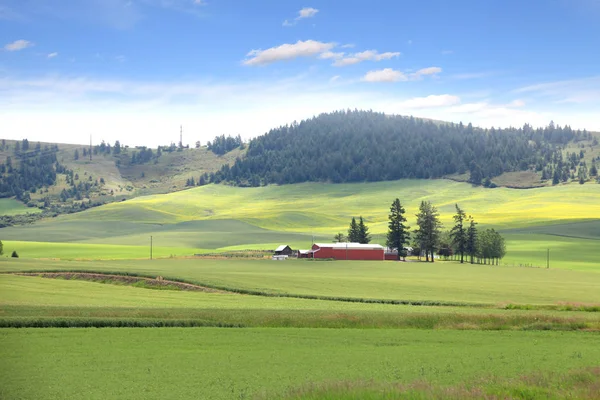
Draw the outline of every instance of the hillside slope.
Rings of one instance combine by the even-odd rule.
[[[583,164],[585,152],[598,147],[598,140],[588,132],[557,126],[552,123],[544,129],[534,129],[527,125],[518,129],[483,129],[461,124],[442,124],[416,118],[388,115],[367,111],[342,111],[319,116],[290,126],[283,126],[250,141],[246,158],[239,160],[231,167],[227,165],[209,178],[213,182],[227,181],[240,186],[256,186],[274,183],[283,184],[306,182],[357,182],[405,179],[424,179],[466,175],[468,181],[476,185],[495,186],[492,179],[506,173],[521,171],[528,172],[535,177],[533,186],[566,182],[574,179],[574,175],[584,183],[597,174],[587,173],[591,166]],[[574,154],[563,154],[562,148],[569,145],[579,150]],[[590,159],[588,163],[597,161]]]

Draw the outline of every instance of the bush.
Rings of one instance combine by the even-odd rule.
[[[11,257],[14,258],[19,258],[19,257],[16,251],[13,251]]]

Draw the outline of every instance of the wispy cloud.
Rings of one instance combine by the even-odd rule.
[[[438,67],[427,67],[419,70],[413,73],[405,73],[401,71],[390,68],[386,68],[381,70],[375,70],[367,72],[363,77],[362,80],[366,82],[397,82],[414,81],[422,79],[425,76],[434,76],[442,72],[442,69]]]
[[[33,46],[34,45],[31,41],[20,39],[22,40],[17,40],[11,43],[9,43],[4,46],[4,50],[9,51],[19,51]]]
[[[568,103],[580,104],[587,103],[600,103],[600,76],[592,76],[583,78],[540,83],[526,86],[514,90],[513,93],[518,94],[526,94],[530,96],[542,98],[561,104]]]
[[[279,61],[290,60],[301,57],[313,57],[331,50],[335,45],[335,43],[327,43],[311,40],[299,41],[293,44],[285,44],[264,50],[252,50],[247,55],[247,59],[243,61],[243,64],[248,66],[265,65]]]
[[[397,58],[402,54],[399,52],[388,52],[380,53],[376,50],[366,50],[366,51],[350,54],[346,56],[335,61],[332,65],[339,67],[352,65],[360,63],[366,61],[377,61],[388,60],[393,58]]]
[[[448,94],[444,94],[442,95],[431,95],[424,97],[420,97],[412,98],[398,103],[395,105],[401,109],[414,109],[435,108],[452,106],[460,103],[461,101],[460,97]]]
[[[58,55],[58,52],[51,52],[53,53],[49,53],[47,56],[47,58],[51,59],[57,57],[58,57],[59,53]]]
[[[282,25],[286,27],[290,27],[296,25],[297,22],[303,19],[310,18],[314,17],[319,11],[320,10],[310,7],[305,7],[298,11],[298,16],[291,21],[286,19],[283,23]]]

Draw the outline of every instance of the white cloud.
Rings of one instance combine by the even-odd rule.
[[[344,48],[354,48],[355,46],[354,44],[348,43],[350,44],[345,44],[339,47]]]
[[[371,90],[369,85],[349,86],[339,78],[324,78],[321,83],[311,75],[281,80],[264,79],[259,81],[210,83],[191,80],[169,81],[137,81],[102,79],[86,77],[66,78],[58,76],[44,76],[28,79],[11,76],[0,77],[0,129],[8,139],[28,138],[33,141],[83,142],[82,133],[112,142],[117,140],[130,145],[156,145],[178,140],[179,125],[183,124],[189,142],[210,140],[217,135],[235,132],[245,137],[257,136],[276,126],[311,117],[320,113],[343,109],[372,109],[378,111],[455,122],[472,123],[476,126],[492,127],[522,126],[526,121],[534,126],[544,126],[551,120],[560,125],[570,124],[574,129],[600,130],[600,121],[597,117],[597,107],[578,107],[574,112],[563,106],[552,109],[548,103],[542,110],[532,108],[529,103],[519,108],[495,103],[490,99],[462,104],[459,98],[467,98],[460,94],[407,95],[398,91]]]
[[[339,59],[343,57],[345,53],[341,52],[337,52],[327,51],[325,52],[320,54],[319,57],[321,59]]]
[[[370,82],[387,82],[410,81],[420,80],[424,76],[441,74],[442,69],[438,67],[427,67],[419,70],[413,73],[407,74],[400,71],[389,68],[379,70],[369,71],[362,79],[363,81]]]
[[[526,93],[530,96],[547,101],[550,100],[557,104],[575,104],[596,103],[600,108],[600,76],[593,76],[582,78],[558,81],[535,84],[519,88],[512,92],[519,94]]]
[[[58,56],[58,52],[52,52],[54,53],[49,53],[47,56],[47,58],[52,59],[50,58],[54,58]]]
[[[370,71],[366,73],[362,80],[368,82],[393,82],[404,81],[408,80],[407,76],[403,72],[399,71],[389,68],[384,68],[386,69]]]
[[[32,42],[26,40],[20,39],[22,40],[17,40],[11,43],[6,44],[3,48],[7,51],[17,51],[22,50],[26,48],[31,47],[34,45]]]
[[[526,104],[523,100],[519,99],[514,99],[509,105],[509,107],[524,107]]]
[[[334,76],[331,78],[330,78],[329,82],[333,83],[334,82],[338,81],[341,77],[340,75],[336,75]]]
[[[315,16],[319,11],[320,10],[310,7],[304,7],[306,8],[302,8],[299,12],[299,16],[295,19],[311,18]]]
[[[378,61],[387,60],[398,57],[402,54],[399,52],[390,52],[380,53],[376,50],[369,50],[361,52],[352,54],[344,58],[335,61],[333,65],[338,67],[352,65],[365,61]]]
[[[247,54],[248,58],[242,63],[249,66],[262,65],[266,65],[274,62],[294,59],[300,57],[311,57],[331,50],[335,45],[335,43],[325,43],[313,40],[301,41],[300,40],[294,44],[285,44],[264,50],[253,50]]]
[[[126,57],[123,55],[119,55],[115,57],[116,61],[121,62],[121,63],[126,61]]]
[[[439,67],[427,67],[429,68],[424,68],[419,70],[414,74],[415,76],[434,75],[438,74],[442,72],[442,69]]]
[[[298,16],[292,21],[287,20],[289,19],[284,20],[283,24],[281,24],[285,27],[288,27],[295,26],[298,21],[302,19],[315,17],[314,16],[319,12],[319,10],[311,7],[306,7],[301,9],[298,13]]]
[[[442,95],[431,95],[424,97],[418,97],[403,101],[396,105],[401,109],[414,109],[431,108],[446,107],[455,105],[460,103],[460,97],[447,94]]]
[[[207,2],[204,0],[194,0],[193,3],[195,5],[203,6],[207,5]]]

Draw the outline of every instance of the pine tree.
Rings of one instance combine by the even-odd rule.
[[[357,243],[359,239],[359,234],[358,225],[355,218],[353,217],[349,228],[347,237],[348,241],[353,243]]]
[[[466,247],[467,238],[466,231],[464,224],[466,217],[465,212],[455,203],[456,213],[453,218],[455,222],[455,226],[451,229],[450,234],[457,251],[461,257],[460,262],[463,263],[464,261],[464,255]]]
[[[79,158],[79,151],[76,149],[74,152],[74,160],[78,160]]]
[[[0,255],[3,255],[3,244],[1,240],[0,243]]]
[[[405,210],[402,206],[399,199],[397,197],[392,204],[390,209],[387,238],[386,244],[388,248],[397,250],[399,260],[401,256],[405,257],[404,246],[410,238],[409,226],[406,226]]]
[[[469,227],[467,228],[466,239],[466,245],[465,249],[466,253],[470,256],[470,263],[473,264],[474,262],[474,257],[477,251],[477,230],[476,226],[477,224],[471,216],[469,216]]]
[[[422,201],[419,210],[419,214],[417,214],[417,222],[418,228],[415,232],[420,247],[425,250],[426,256],[426,261],[429,261],[429,255],[431,255],[431,262],[434,262],[434,251],[437,246],[439,240],[440,232],[442,225],[439,219],[439,214],[436,208],[428,201]]]
[[[358,243],[364,244],[368,244],[371,240],[371,236],[369,232],[369,229],[365,224],[362,216],[359,217],[358,230]]]

